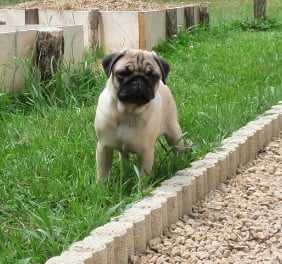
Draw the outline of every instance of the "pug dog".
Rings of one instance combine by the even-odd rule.
[[[102,180],[107,181],[112,163],[114,149],[119,150],[121,159],[127,160],[131,152],[137,155],[137,165],[140,175],[150,174],[152,169],[154,158],[154,145],[159,135],[164,135],[169,145],[172,146],[175,154],[179,153],[183,150],[184,144],[182,136],[182,131],[178,121],[176,105],[171,92],[166,83],[166,79],[169,73],[170,67],[167,61],[160,57],[155,52],[133,49],[126,49],[106,56],[102,61],[102,65],[105,73],[108,79],[105,88],[99,96],[94,125],[98,140],[96,152],[97,180]]]

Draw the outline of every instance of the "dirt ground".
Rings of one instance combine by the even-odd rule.
[[[104,1],[98,0],[42,0],[40,1],[31,1],[24,3],[22,3],[12,7],[13,8],[31,8],[48,9],[71,10],[82,10],[92,8],[98,8],[101,10],[105,10],[109,11],[114,10],[125,10],[123,11],[134,10],[139,11],[146,10],[150,10],[161,9],[171,7],[176,5],[168,4],[160,3],[152,3],[151,1],[145,2],[146,1],[116,0],[102,0]],[[177,6],[182,6],[179,3]]]

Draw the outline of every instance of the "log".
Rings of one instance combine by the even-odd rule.
[[[64,51],[64,42],[63,29],[60,29],[52,27],[46,27],[48,28],[43,28],[39,30],[37,34],[36,49],[36,64],[38,67],[42,81],[46,81],[50,79],[57,70],[63,59]]]
[[[38,8],[34,8],[32,9],[26,9],[25,12],[25,23],[26,25],[31,24],[39,24],[39,19]]]
[[[167,9],[166,12],[166,28],[167,36],[169,39],[177,37],[177,10],[175,9]]]
[[[254,19],[265,19],[266,17],[266,0],[254,0],[254,6],[253,4],[254,10]]]
[[[90,47],[94,47],[99,45],[99,30],[98,32],[99,26],[99,9],[92,9],[89,14],[89,41]]]
[[[6,25],[6,21],[0,21],[0,25]]]
[[[205,28],[209,28],[210,19],[209,8],[209,3],[202,3],[200,4],[199,5],[199,20],[200,26]]]

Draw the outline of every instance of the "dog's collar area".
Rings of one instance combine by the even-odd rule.
[[[124,103],[119,100],[117,102],[117,108],[120,113],[132,114],[136,115],[137,114],[143,113],[142,112],[149,107],[149,103],[141,105],[132,104],[126,103]]]

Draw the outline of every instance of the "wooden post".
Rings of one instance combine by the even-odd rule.
[[[254,10],[254,19],[265,19],[266,17],[266,0],[254,0],[254,6],[253,4]]]
[[[60,29],[52,27],[48,27],[42,29],[38,31],[37,35],[36,50],[36,63],[39,69],[42,82],[43,81],[48,81],[57,70],[59,66],[62,61],[64,52],[64,44],[63,29]]]
[[[166,26],[167,36],[168,38],[172,38],[177,37],[177,10],[175,9],[167,9],[166,12]]]
[[[209,3],[202,3],[200,4],[199,5],[199,20],[200,26],[207,28],[209,28],[210,17],[209,12]]]
[[[190,5],[192,6],[189,6],[185,7],[184,11],[185,19],[186,28],[188,29],[192,29],[194,28],[196,24],[195,9],[197,7]]]
[[[145,32],[146,34],[145,29],[145,12],[140,11],[139,13],[138,11],[138,19],[139,35],[139,49],[146,49],[146,39]]]
[[[39,21],[38,8],[33,8],[35,9],[26,9],[25,12],[25,23],[26,25],[31,24],[39,24]]]
[[[94,47],[99,45],[99,34],[98,30],[99,26],[99,9],[92,9],[89,14],[89,43],[91,47]]]
[[[6,21],[0,21],[0,25],[6,25]]]

